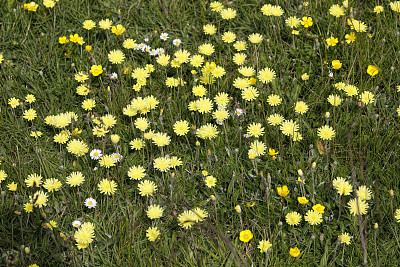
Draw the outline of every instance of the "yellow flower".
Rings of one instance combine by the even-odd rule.
[[[65,36],[61,36],[63,37],[59,37],[59,43],[61,44],[65,44],[69,42],[68,38]]]
[[[367,214],[369,206],[367,202],[365,200],[361,200],[359,197],[358,201],[354,198],[348,202],[348,206],[350,210],[350,213],[355,216],[360,214],[361,215]]]
[[[36,11],[39,5],[32,1],[32,2],[24,4],[23,7],[25,9],[29,11],[37,12]]]
[[[223,9],[223,5],[219,2],[218,1],[214,1],[210,3],[210,5],[211,11],[218,12],[219,12]]]
[[[306,28],[307,28],[313,25],[313,22],[311,17],[303,17],[301,22],[301,26],[302,25]]]
[[[241,206],[240,205],[236,205],[235,207],[235,211],[240,214],[241,212]]]
[[[96,26],[96,23],[92,20],[85,20],[83,23],[83,28],[87,30],[90,30]]]
[[[102,72],[103,74],[103,70],[101,65],[92,65],[91,68],[90,72],[91,72],[93,76],[97,76],[101,74]]]
[[[325,125],[317,129],[318,135],[319,137],[324,140],[331,140],[334,136],[335,138],[335,132],[333,128],[327,125]]]
[[[293,29],[293,28],[297,28],[300,25],[301,21],[300,19],[294,16],[292,17],[290,17],[285,20],[285,24],[289,27]]]
[[[112,21],[108,20],[110,19],[106,19],[104,20],[100,20],[99,22],[99,26],[101,29],[105,29],[106,30],[110,29],[112,25]]]
[[[367,73],[371,76],[373,77],[374,76],[378,74],[379,73],[379,69],[375,66],[373,65],[369,65],[367,69]]]
[[[205,25],[203,26],[203,30],[206,35],[212,35],[216,33],[217,29],[214,25],[210,24]]]
[[[378,14],[384,11],[384,7],[382,6],[376,6],[374,7],[374,11],[377,15]]]
[[[348,44],[352,43],[356,40],[356,36],[354,32],[349,33],[351,34],[347,34],[345,35],[346,43]]]
[[[343,7],[341,7],[337,4],[335,4],[330,7],[329,11],[331,15],[337,18],[341,16],[345,15]]]
[[[29,120],[27,121],[31,121],[37,117],[37,114],[35,110],[31,108],[29,109],[24,111],[23,116],[23,118]]]
[[[143,180],[138,186],[139,194],[142,196],[153,196],[154,193],[157,189],[157,185],[152,181],[147,180]]]
[[[367,105],[374,102],[375,98],[375,96],[372,92],[366,91],[364,91],[360,96],[360,98],[361,102],[362,102]]]
[[[160,231],[156,228],[158,227],[149,227],[146,231],[146,236],[150,242],[152,242],[156,241],[160,234]]]
[[[55,2],[52,0],[44,0],[43,3],[43,5],[47,8],[51,8],[55,6]]]
[[[106,195],[113,195],[115,193],[117,185],[115,181],[104,179],[98,184],[98,188],[100,192]]]
[[[270,240],[261,240],[259,243],[258,248],[260,249],[260,253],[261,252],[267,253],[269,248],[273,247],[272,246],[272,244],[268,241]]]
[[[284,197],[286,197],[289,193],[290,191],[286,185],[285,185],[281,187],[277,187],[277,191],[279,196]]]
[[[342,62],[341,64],[340,60],[333,60],[332,63],[332,68],[336,70],[340,69],[342,66]]]
[[[394,1],[396,2],[392,2],[390,3],[390,7],[393,11],[397,12],[400,12],[400,1]]]
[[[299,197],[297,198],[299,203],[303,205],[307,204],[309,201],[306,197]]]
[[[322,214],[323,213],[325,212],[325,206],[324,206],[320,204],[317,204],[312,207],[313,210],[318,212]]]
[[[16,191],[17,189],[17,184],[14,182],[11,183],[7,185],[7,186],[10,191]]]
[[[350,245],[350,242],[352,238],[352,236],[351,236],[347,233],[345,232],[338,236],[339,240],[340,240],[341,244],[345,244]]]
[[[253,238],[253,235],[250,230],[245,230],[240,232],[240,236],[239,237],[240,241],[247,243],[248,242]]]
[[[289,253],[292,257],[298,257],[300,254],[300,250],[296,247],[294,248],[290,248]]]
[[[221,17],[222,19],[229,20],[235,18],[237,13],[236,10],[235,10],[231,8],[227,8],[225,9],[224,9],[220,11]]]
[[[118,26],[112,26],[111,32],[112,31],[115,35],[119,36],[117,35],[123,35],[121,34],[125,32],[125,28],[120,24],[116,25]]]
[[[217,179],[211,175],[212,176],[208,176],[205,178],[205,182],[206,186],[210,188],[215,186],[216,184]]]
[[[301,75],[301,79],[305,81],[309,79],[309,75],[306,73],[305,73]]]
[[[109,61],[114,64],[120,64],[124,61],[125,57],[125,56],[121,50],[113,50],[109,52],[108,57]]]
[[[146,213],[149,219],[157,219],[161,217],[162,217],[164,209],[158,205],[150,205],[147,210]]]
[[[336,46],[336,45],[338,42],[338,38],[334,38],[332,35],[330,38],[326,39],[327,44],[330,46]]]

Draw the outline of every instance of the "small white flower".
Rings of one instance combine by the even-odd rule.
[[[102,155],[102,154],[101,150],[97,149],[93,149],[90,153],[90,157],[95,160],[100,159],[100,158]]]
[[[93,208],[95,208],[97,204],[97,201],[95,199],[91,198],[87,198],[84,203],[85,206],[90,209]]]
[[[78,220],[76,220],[72,222],[72,226],[76,228],[80,228],[79,227],[81,224],[82,223]]]
[[[218,120],[217,118],[216,123],[219,125],[223,125],[223,121],[222,120]]]
[[[226,108],[226,106],[224,105],[218,105],[217,109],[220,110],[225,110]]]
[[[113,72],[110,76],[111,81],[112,80],[116,80],[118,77],[117,73]]]
[[[165,53],[165,50],[162,48],[158,48],[155,50],[158,50],[158,54],[160,55]]]
[[[243,110],[239,108],[238,107],[235,111],[235,113],[238,117],[239,116],[243,114]]]
[[[161,33],[160,38],[161,39],[165,41],[169,38],[167,33]]]
[[[330,72],[328,76],[331,77],[333,77],[333,72]]]
[[[118,153],[113,153],[112,156],[115,162],[119,162],[122,158],[122,157],[123,156]]]
[[[144,38],[144,41],[147,42],[149,41],[149,38]]]
[[[154,56],[158,55],[158,51],[155,49],[151,49],[153,50],[149,51],[150,55]]]
[[[173,41],[173,45],[176,45],[174,46],[179,47],[180,43],[181,45],[181,40],[179,39],[174,39]]]
[[[248,138],[250,137],[250,134],[247,133],[243,135],[243,137]]]

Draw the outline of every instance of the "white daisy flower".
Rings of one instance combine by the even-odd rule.
[[[95,160],[97,160],[101,158],[102,154],[101,150],[97,149],[93,149],[90,153],[90,157]]]
[[[165,50],[162,48],[158,48],[155,50],[158,50],[158,54],[160,55],[165,53]]]
[[[118,153],[113,153],[112,156],[115,162],[119,162],[122,158],[122,155]]]
[[[79,227],[81,224],[82,223],[78,220],[76,220],[72,222],[72,226],[76,228],[80,228]]]
[[[116,80],[118,77],[118,75],[114,72],[110,75],[110,79],[112,80]]]
[[[169,38],[167,33],[161,33],[160,38],[161,39],[165,41]]]
[[[159,54],[158,53],[156,49],[153,49],[149,52],[151,56],[155,56]]]
[[[92,209],[90,208],[95,208],[97,204],[97,201],[95,199],[91,198],[87,198],[84,202],[84,204],[87,208]]]
[[[217,118],[216,123],[219,125],[223,125],[223,121],[222,120],[218,120]]]
[[[179,39],[174,39],[173,41],[173,45],[176,45],[174,46],[179,47],[180,43],[181,45],[181,40]]]
[[[243,110],[239,108],[238,107],[235,111],[235,113],[238,117],[239,116],[243,114]]]

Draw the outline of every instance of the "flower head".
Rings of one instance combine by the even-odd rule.
[[[240,236],[239,237],[240,241],[247,243],[248,242],[253,238],[253,235],[251,231],[249,230],[245,230],[240,232]]]
[[[157,219],[161,217],[162,217],[164,209],[158,205],[150,205],[147,209],[146,213],[149,219]]]
[[[350,210],[350,213],[355,216],[356,215],[363,215],[367,213],[369,207],[368,203],[364,200],[362,200],[359,198],[357,202],[355,198],[348,202],[348,206]]]
[[[95,199],[91,198],[87,198],[84,202],[84,204],[87,208],[92,209],[90,208],[95,208],[97,204],[97,201]]]
[[[374,76],[378,74],[379,72],[379,71],[378,67],[377,67],[373,65],[369,65],[367,68],[367,73],[371,76],[373,77]]]
[[[317,129],[318,135],[319,137],[324,140],[330,140],[335,137],[335,132],[333,128],[327,125],[325,125]]]
[[[322,214],[317,211],[311,210],[309,210],[304,218],[310,225],[316,225],[320,224],[323,220],[322,218]]]
[[[108,57],[109,61],[114,64],[120,64],[124,61],[125,57],[125,56],[121,50],[113,50],[109,52]]]
[[[350,240],[351,242],[352,237],[351,235],[345,232],[338,236],[339,240],[340,240],[341,244],[345,244],[350,245]]]
[[[332,183],[332,184],[336,189],[339,195],[350,195],[350,194],[353,190],[353,189],[350,183],[343,178],[341,177],[337,177]]]
[[[272,244],[268,241],[270,240],[261,240],[259,243],[259,244],[257,248],[259,248],[261,253],[264,253],[262,252],[267,253],[268,251],[268,249],[272,247]]]
[[[288,224],[292,226],[296,226],[301,222],[302,218],[302,216],[297,212],[291,212],[286,215],[285,219],[287,223]]]
[[[139,183],[138,187],[140,195],[143,196],[152,196],[157,189],[157,187],[153,181],[145,180],[143,180],[143,181]]]
[[[149,227],[146,231],[146,237],[147,237],[149,241],[153,242],[156,241],[160,234],[160,232],[157,227]]]
[[[107,195],[112,195],[115,193],[117,186],[116,182],[111,180],[104,179],[100,181],[98,185],[98,188],[101,193]]]
[[[281,187],[277,187],[277,191],[279,196],[284,197],[286,197],[289,193],[290,191],[286,185],[285,185]]]
[[[302,25],[306,28],[307,28],[313,25],[313,22],[311,17],[303,17],[301,21],[301,25]]]
[[[294,247],[296,248],[290,248],[289,253],[292,257],[298,257],[300,254],[300,249],[299,251],[298,247]]]

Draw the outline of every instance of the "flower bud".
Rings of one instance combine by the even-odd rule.
[[[241,207],[242,206],[239,205],[235,206],[235,208],[236,212],[240,214],[241,212]]]
[[[113,144],[117,144],[120,140],[120,136],[116,134],[112,134],[114,135],[111,135],[111,140]]]

